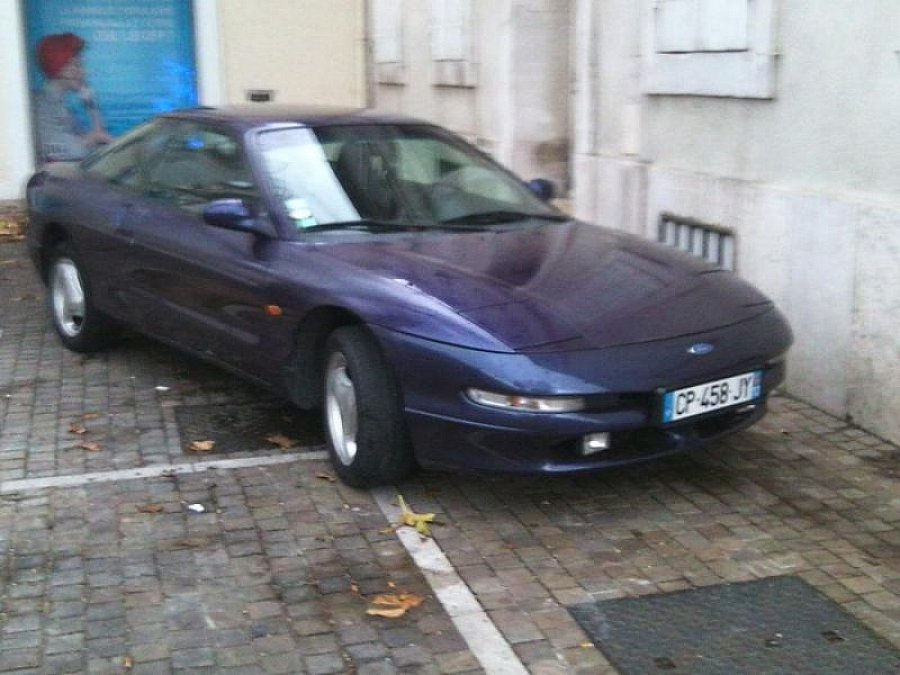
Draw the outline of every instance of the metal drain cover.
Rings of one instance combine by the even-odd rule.
[[[644,675],[657,672],[704,674],[765,673],[814,673],[818,675],[871,675],[875,673],[900,673],[900,651],[801,579],[785,576],[749,582],[708,587],[675,593],[581,604],[568,608],[571,614],[622,675]]]
[[[215,441],[213,454],[278,449],[278,445],[266,439],[272,436],[280,436],[297,442],[292,451],[317,449],[323,442],[320,415],[315,411],[304,411],[277,401],[216,405],[192,405],[175,407],[175,417],[183,445],[187,446],[194,441]]]

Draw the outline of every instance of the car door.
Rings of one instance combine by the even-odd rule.
[[[64,217],[66,227],[71,229],[71,238],[90,282],[94,301],[100,309],[115,316],[127,314],[127,305],[121,302],[120,292],[121,280],[119,275],[129,254],[130,243],[127,237],[123,237],[119,227],[141,195],[139,164],[148,144],[163,132],[164,123],[153,123],[140,128],[108,149],[98,153],[83,162],[79,174],[72,179],[70,190],[78,196]]]
[[[163,152],[145,167],[145,197],[137,203],[119,228],[132,242],[125,272],[133,309],[143,330],[197,352],[245,369],[249,359],[245,352],[259,348],[261,338],[258,325],[267,303],[269,264],[276,241],[249,233],[214,227],[203,220],[203,210],[218,199],[241,199],[258,212],[258,218],[267,218],[251,171],[237,139],[224,130],[190,121],[182,121]]]

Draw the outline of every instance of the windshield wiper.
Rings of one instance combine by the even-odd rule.
[[[555,222],[561,222],[569,220],[567,216],[555,214],[531,213],[512,210],[491,210],[493,211],[477,212],[441,220],[442,225],[486,225],[512,222],[531,219],[547,220]]]
[[[315,232],[343,230],[375,233],[376,232],[391,232],[414,231],[422,229],[420,225],[407,224],[371,219],[362,219],[360,220],[338,222],[324,223],[298,228],[298,232]]]

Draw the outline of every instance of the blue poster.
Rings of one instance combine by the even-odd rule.
[[[161,112],[198,105],[192,0],[25,0],[26,40],[38,156],[40,161],[76,159]]]

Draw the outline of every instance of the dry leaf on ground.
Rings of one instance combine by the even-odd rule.
[[[0,241],[19,241],[24,240],[25,227],[23,222],[6,220],[0,220]]]
[[[211,440],[195,440],[190,443],[187,449],[191,452],[201,453],[205,452],[209,452],[213,450],[215,446],[215,441]]]
[[[317,479],[323,480],[334,483],[337,479],[332,475],[322,472],[315,475]]]
[[[157,504],[146,504],[138,507],[138,511],[143,513],[154,514],[160,513],[164,511],[164,506]]]
[[[423,603],[426,598],[414,593],[400,593],[402,594],[379,595],[372,600],[370,606],[366,611],[366,615],[388,618],[399,618],[405,615],[407,611],[417,607]]]
[[[72,424],[69,429],[69,433],[80,435],[88,434],[88,430],[84,426],[77,424]]]
[[[284,449],[289,449],[298,445],[297,441],[289,438],[281,434],[271,434],[265,437],[265,440]]]
[[[93,412],[89,412],[84,414],[82,417],[85,420],[94,420],[99,418],[103,415],[100,413]]]
[[[91,452],[98,452],[102,451],[102,447],[99,443],[95,442],[82,442],[75,447]]]

